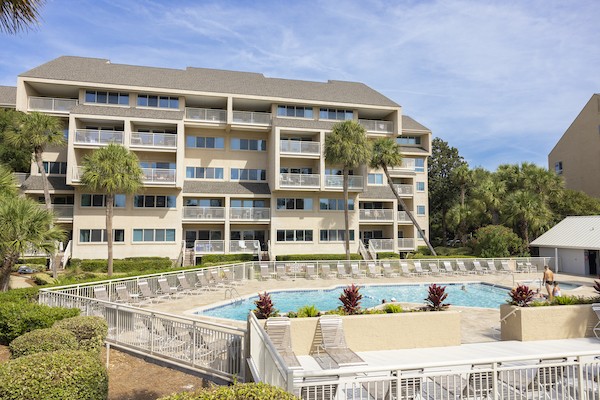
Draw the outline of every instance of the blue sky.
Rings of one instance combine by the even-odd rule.
[[[324,81],[331,79],[364,82],[402,105],[405,114],[412,116],[460,151],[470,165],[495,169],[499,164],[529,161],[547,167],[547,154],[594,92],[599,92],[600,40],[600,1],[529,0],[481,1],[442,0],[408,1],[210,1],[49,0],[41,10],[43,22],[36,30],[14,36],[0,33],[0,85],[15,85],[16,75],[61,55],[71,55],[106,58],[115,63],[181,68],[190,66],[260,72],[270,77]]]

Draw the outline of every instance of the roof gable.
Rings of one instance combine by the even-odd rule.
[[[531,242],[530,246],[561,248],[594,249],[600,249],[600,215],[596,216],[573,216],[567,217],[541,236]]]

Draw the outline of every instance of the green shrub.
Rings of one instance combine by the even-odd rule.
[[[39,293],[39,289],[34,287],[30,288],[13,289],[6,292],[0,292],[0,304],[12,302],[37,302]]]
[[[298,316],[298,314],[297,313],[293,311],[288,311],[290,312],[286,312],[288,313],[286,314],[288,318],[297,318]]]
[[[383,307],[383,311],[384,311],[387,313],[401,313],[403,312],[403,308],[398,304],[387,304]]]
[[[300,318],[311,317],[315,317],[319,316],[320,313],[318,309],[313,305],[307,305],[300,308],[297,313],[297,317]]]
[[[171,268],[172,262],[169,258],[153,257],[133,257],[135,258],[121,259],[116,259],[113,264],[114,272],[120,273],[152,271],[160,269],[166,269]],[[107,260],[103,259],[85,259],[87,260],[72,259],[70,269],[78,269],[84,272],[107,272]]]
[[[25,264],[29,265],[30,264],[37,265],[41,265],[45,270],[47,263],[47,258],[45,257],[31,257],[29,258],[19,259],[16,264]]]
[[[438,259],[447,259],[468,258],[474,258],[474,256],[470,255],[466,255],[454,254],[456,255],[451,255],[443,256],[439,255],[434,258]],[[408,254],[406,258],[409,259],[430,259],[433,257],[430,255],[426,255],[419,253],[415,253],[413,254]]]
[[[201,261],[202,264],[211,264],[222,263],[227,262],[225,263],[245,262],[252,261],[255,255],[251,254],[210,254],[202,256]]]
[[[522,255],[526,252],[524,243],[521,238],[512,231],[512,229],[499,225],[489,225],[478,229],[475,233],[475,238],[473,242],[475,253],[478,257],[490,258],[501,257],[507,257],[515,255]]]
[[[66,318],[73,317],[79,315],[80,309],[70,309],[45,306],[30,302],[26,300],[21,301],[7,302],[0,302],[0,344],[7,345],[13,340],[19,336],[36,329],[49,328],[57,321]]]
[[[308,261],[331,260],[345,260],[346,258],[345,254],[296,254],[294,255],[282,255],[276,256],[276,261]],[[361,260],[361,255],[352,253],[350,256],[351,260]]]
[[[32,279],[36,285],[42,286],[46,285],[53,284],[55,283],[55,279],[54,279],[49,275],[45,273],[37,273],[32,276]]]
[[[9,346],[12,358],[16,358],[42,352],[49,352],[61,350],[78,350],[78,343],[74,334],[68,330],[56,328],[47,328],[32,331],[24,334],[14,339]]]
[[[79,348],[83,350],[99,353],[102,347],[108,332],[108,327],[106,322],[103,318],[94,316],[80,316],[76,317],[64,319],[55,323],[54,327],[68,330],[74,334],[79,344]]]
[[[84,400],[106,400],[108,395],[108,374],[98,357],[83,351],[76,351],[65,350],[48,353],[41,353],[24,356],[0,365],[0,398],[6,400],[36,399],[55,400],[71,399]]]
[[[377,259],[397,259],[399,258],[399,254],[398,253],[390,252],[379,252],[381,253],[377,253]]]
[[[207,389],[203,389],[192,393],[187,392],[176,394],[161,398],[160,400],[292,400],[299,399],[292,394],[280,388],[262,383],[248,383],[242,384],[238,383],[231,386],[226,386],[214,387]]]

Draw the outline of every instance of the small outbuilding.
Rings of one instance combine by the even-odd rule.
[[[542,257],[554,257],[557,261],[558,270],[562,272],[580,275],[597,275],[600,271],[599,265],[600,261],[600,216],[571,216],[566,218],[542,235],[530,243],[530,246],[539,248],[539,255]]]

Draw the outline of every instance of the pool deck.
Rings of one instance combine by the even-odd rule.
[[[392,278],[382,277],[378,278],[316,279],[309,279],[301,278],[281,280],[270,279],[265,281],[257,280],[248,280],[239,282],[243,284],[234,287],[234,297],[244,297],[254,295],[260,292],[290,289],[306,289],[325,288],[348,285],[352,283],[359,284],[395,284],[434,283],[438,284],[468,282],[482,282],[510,288],[520,281],[540,280],[543,272],[508,275],[496,274],[485,275],[402,277]],[[461,340],[462,344],[490,342],[499,340],[500,315],[498,309],[492,309],[461,307],[450,307],[461,312]],[[193,311],[206,306],[227,301],[231,295],[225,288],[196,295],[185,296],[159,304],[154,304],[145,308],[182,316],[190,318],[207,319],[223,324],[245,328],[247,322],[196,316]],[[560,282],[581,284],[582,287],[572,290],[562,290],[563,294],[587,296],[593,296],[597,293],[593,289],[593,278],[570,275],[558,273],[555,278]],[[448,298],[448,302],[452,303],[452,299]],[[546,293],[543,287],[541,293]],[[534,290],[538,285],[533,285]]]

